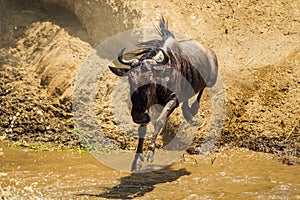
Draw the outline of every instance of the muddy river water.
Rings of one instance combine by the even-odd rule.
[[[300,165],[285,165],[277,161],[273,155],[254,152],[243,149],[234,149],[226,150],[203,157],[186,155],[181,157],[177,162],[161,170],[138,174],[133,174],[112,169],[102,164],[89,153],[80,153],[76,151],[37,151],[9,148],[0,143],[0,199],[39,199],[137,199],[300,199]]]

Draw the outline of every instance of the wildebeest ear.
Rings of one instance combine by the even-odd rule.
[[[118,76],[122,76],[126,75],[126,73],[131,69],[121,68],[116,68],[109,66],[109,68],[114,74]]]

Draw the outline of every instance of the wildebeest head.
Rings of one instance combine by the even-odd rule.
[[[162,49],[150,51],[144,51],[142,57],[138,59],[137,58],[129,60],[124,59],[123,56],[125,49],[124,47],[119,54],[118,57],[119,63],[130,66],[130,69],[109,67],[111,71],[115,74],[119,76],[127,76],[130,86],[130,90],[132,106],[131,113],[133,121],[138,124],[146,124],[150,122],[149,109],[151,105],[151,97],[155,96],[153,89],[155,84],[155,80],[157,76],[162,75],[169,61],[169,58],[166,52]]]

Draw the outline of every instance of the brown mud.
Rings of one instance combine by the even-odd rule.
[[[21,141],[25,144],[33,142],[54,144],[59,147],[74,147],[81,145],[78,134],[78,130],[74,124],[71,105],[73,86],[78,69],[94,46],[102,40],[116,33],[136,27],[153,26],[162,14],[169,20],[170,29],[197,39],[214,50],[219,58],[220,71],[226,90],[227,105],[224,129],[218,142],[219,146],[234,146],[247,148],[252,150],[277,154],[285,160],[290,156],[300,157],[300,76],[299,72],[300,54],[300,2],[295,0],[285,1],[205,1],[201,3],[192,0],[180,1],[168,1],[163,4],[159,1],[116,1],[115,3],[94,1],[86,2],[61,1],[57,0],[49,1],[9,1],[1,0],[0,74],[0,140]],[[97,96],[99,124],[107,135],[119,146],[124,149],[133,149],[137,139],[118,128],[111,111],[111,92],[116,79],[111,73],[106,72],[101,79]],[[201,102],[200,121],[204,124],[190,149],[189,153],[197,153],[197,148],[201,143],[209,125],[210,111],[210,97],[206,90]],[[171,118],[167,129],[175,129],[181,118],[179,108]],[[298,162],[286,161],[292,164]]]
[[[133,174],[111,169],[98,162],[94,157],[87,153],[80,153],[76,151],[37,151],[8,148],[0,145],[0,199],[7,199],[130,199],[210,199],[300,199],[300,176],[299,171],[300,165],[289,166],[277,162],[271,154],[255,152],[240,148],[235,148],[217,153],[213,153],[206,157],[185,154],[175,163],[160,170],[141,174]]]

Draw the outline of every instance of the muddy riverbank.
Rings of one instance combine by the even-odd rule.
[[[300,157],[300,121],[299,92],[300,84],[299,65],[300,61],[299,2],[295,0],[288,1],[205,1],[201,3],[191,0],[166,2],[162,5],[160,1],[117,1],[104,3],[96,1],[91,1],[85,5],[71,1],[55,0],[7,1],[1,0],[0,82],[0,132],[1,140],[15,141],[28,147],[33,143],[54,144],[59,148],[76,148],[82,146],[73,117],[72,108],[72,92],[77,71],[95,45],[104,39],[122,31],[137,27],[154,26],[162,14],[169,20],[170,29],[197,39],[214,50],[219,58],[220,70],[226,90],[227,105],[225,125],[218,143],[218,147],[227,146],[248,148],[256,151],[274,153],[286,160],[291,156]],[[107,71],[100,81],[98,93],[95,100],[97,104],[97,114],[100,126],[108,137],[120,148],[134,150],[136,139],[132,134],[120,129],[112,114],[111,106],[112,88],[117,79]],[[189,153],[197,153],[197,149],[208,129],[211,109],[208,91],[206,91],[202,100],[199,120],[203,126],[198,132],[194,142],[189,149]],[[169,130],[178,125],[181,118],[180,111],[176,111],[170,121]]]

